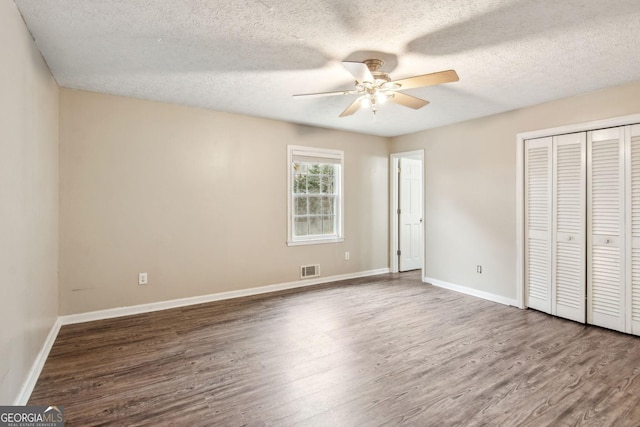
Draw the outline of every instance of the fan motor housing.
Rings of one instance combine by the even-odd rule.
[[[391,80],[387,73],[380,71],[381,67],[385,64],[382,60],[376,59],[368,59],[362,62],[367,66],[375,80],[381,80],[387,82],[391,81]]]

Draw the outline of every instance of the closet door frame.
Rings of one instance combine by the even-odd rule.
[[[516,278],[515,283],[516,305],[522,309],[527,308],[525,301],[526,292],[525,287],[525,198],[524,184],[525,180],[525,149],[524,145],[526,140],[548,137],[562,134],[583,132],[611,127],[631,125],[640,123],[640,113],[631,115],[563,126],[521,133],[516,135],[516,240]]]

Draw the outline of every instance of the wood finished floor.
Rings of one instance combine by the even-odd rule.
[[[114,425],[264,426],[268,425],[343,426],[412,425],[418,426],[551,425],[638,426],[640,417],[640,338],[559,319],[531,310],[520,310],[421,283],[417,272],[353,280],[299,291],[283,292],[62,327],[28,404],[64,405],[67,426]]]

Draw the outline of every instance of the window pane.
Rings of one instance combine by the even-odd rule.
[[[326,164],[321,166],[323,167],[321,168],[323,176],[324,175],[334,175],[334,165]]]
[[[306,194],[307,179],[306,175],[294,175],[294,194]]]
[[[296,197],[296,201],[295,214],[298,215],[305,215],[308,213],[307,208],[307,197]]]
[[[332,197],[323,197],[322,200],[322,214],[329,215],[335,214],[334,213],[334,198]]]
[[[318,216],[319,217],[310,217],[309,220],[309,234],[312,235],[318,235],[322,234],[322,217]]]
[[[321,168],[322,168],[321,164],[313,163],[315,164],[309,164],[308,167],[308,172],[309,174],[320,175],[321,173]]]
[[[319,193],[320,191],[320,176],[316,175],[308,175],[307,180],[307,189],[308,193]]]
[[[300,218],[295,218],[295,228],[294,232],[296,236],[305,236],[309,234],[308,231],[308,219],[307,217],[304,217]]]
[[[332,176],[323,176],[322,179],[321,192],[324,194],[333,194],[334,192],[334,177]]]
[[[331,215],[329,216],[325,215],[324,217],[323,215],[323,233],[326,234],[334,234],[335,232],[335,216]]]
[[[308,198],[309,200],[309,214],[312,215],[318,215],[322,213],[322,210],[321,197],[314,197],[312,196]]]
[[[305,163],[298,162],[294,162],[293,165],[293,169],[294,173],[299,174],[306,174],[308,169],[308,165]]]

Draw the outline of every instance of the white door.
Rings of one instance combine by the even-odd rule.
[[[626,127],[625,139],[628,143],[626,168],[627,176],[627,218],[630,218],[627,222],[627,275],[626,306],[627,332],[640,336],[640,125]]]
[[[590,131],[588,135],[587,159],[590,171],[587,182],[588,196],[588,231],[587,278],[587,317],[588,323],[620,331],[625,331],[625,246],[625,148],[624,139],[625,127]]]
[[[583,323],[586,319],[585,295],[586,291],[586,139],[586,132],[553,136],[553,243],[552,264],[552,314]]]
[[[422,241],[423,229],[422,225],[423,221],[422,204],[422,161],[417,159],[403,158],[399,158],[399,207],[400,211],[399,216],[399,245],[400,249],[399,260],[399,271],[408,271],[422,268],[422,249],[423,245]]]
[[[551,314],[552,251],[552,137],[547,137],[525,141],[525,283],[527,306]]]

